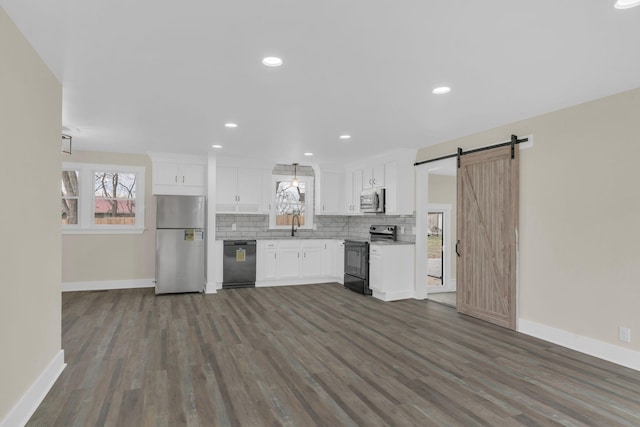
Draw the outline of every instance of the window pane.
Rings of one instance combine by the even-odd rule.
[[[293,186],[290,181],[276,181],[276,225],[289,226],[295,221],[295,225],[305,226],[305,207],[306,183],[300,180],[298,188]]]
[[[94,213],[94,224],[114,224],[135,225],[136,205],[135,200],[120,200],[96,198],[95,200]]]
[[[62,224],[78,224],[78,199],[68,199],[62,198],[62,212],[61,214]]]
[[[95,197],[114,198],[118,198],[135,199],[136,195],[136,174],[132,173],[97,172],[94,174],[95,182]]]
[[[78,196],[78,181],[79,171],[62,171],[61,188],[62,196]]]

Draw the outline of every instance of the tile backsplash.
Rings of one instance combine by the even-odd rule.
[[[415,242],[413,231],[416,223],[414,216],[367,215],[357,216],[331,216],[321,215],[313,217],[317,230],[298,230],[295,234],[297,238],[315,238],[338,239],[348,238],[355,239],[367,239],[369,235],[369,225],[398,225],[398,241]],[[269,230],[269,215],[229,214],[216,214],[216,239],[267,239],[291,237],[290,229],[276,230]],[[231,230],[234,223],[236,227],[236,231]],[[400,232],[403,227],[405,232]]]

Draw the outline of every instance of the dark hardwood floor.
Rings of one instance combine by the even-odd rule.
[[[340,426],[457,426],[640,425],[640,373],[461,315],[439,303],[411,300],[386,303],[345,290],[335,284],[230,290],[211,295],[198,294],[155,296],[152,289],[63,293],[63,347],[68,365],[32,418],[28,426]]]

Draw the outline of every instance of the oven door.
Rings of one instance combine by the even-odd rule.
[[[368,276],[368,270],[369,252],[368,243],[364,242],[358,242],[354,243],[346,241],[344,245],[344,274],[367,280]]]

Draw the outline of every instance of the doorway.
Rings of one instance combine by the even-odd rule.
[[[432,287],[443,286],[444,256],[444,212],[429,212],[428,216],[427,246],[428,250],[427,263],[428,287]]]

